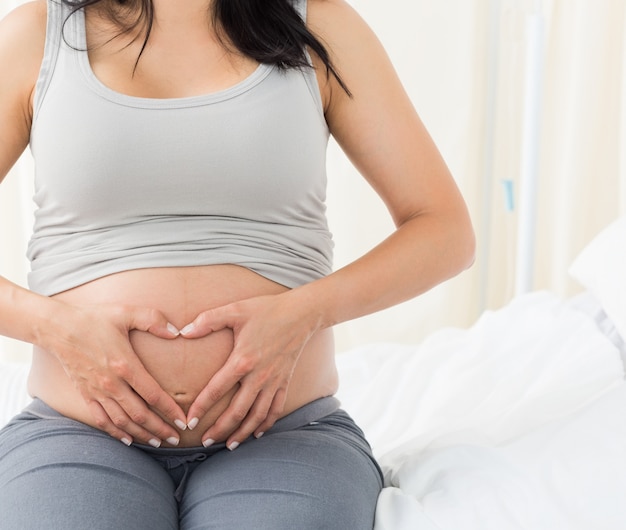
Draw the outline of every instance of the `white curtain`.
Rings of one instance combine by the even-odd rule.
[[[409,3],[397,1],[352,0],[352,4],[368,20],[386,46],[416,106],[452,170],[470,208],[479,242],[475,267],[421,297],[399,307],[339,327],[340,346],[375,341],[415,342],[442,326],[468,326],[483,310],[500,308],[516,294],[516,279],[521,273],[517,264],[518,231],[530,223],[520,213],[523,170],[528,149],[523,130],[534,110],[529,107],[528,76],[537,76],[538,117],[534,130],[537,184],[532,253],[524,258],[532,275],[529,289],[550,289],[565,297],[575,294],[580,288],[566,275],[570,263],[583,246],[604,226],[626,210],[626,3],[621,0],[419,0]],[[388,227],[383,210],[369,195],[340,156],[334,153],[331,159],[331,216],[337,238],[338,262],[347,261],[375,242]]]
[[[574,294],[578,287],[567,276],[567,269],[574,256],[595,233],[626,209],[626,10],[624,0],[385,0],[354,0],[350,1],[375,30],[388,51],[412,99],[448,163],[470,207],[478,239],[477,261],[472,269],[415,300],[337,328],[338,350],[373,341],[416,342],[441,326],[469,326],[483,310],[501,307],[515,294],[516,258],[520,212],[521,176],[526,146],[523,131],[529,112],[526,85],[530,44],[529,17],[542,21],[538,97],[540,104],[536,131],[538,187],[533,249],[531,289],[551,289],[564,296]],[[393,226],[381,203],[333,144],[329,154],[329,218],[336,243],[336,266],[341,266],[369,249],[389,233]],[[27,265],[23,256],[30,227],[32,169],[28,153],[0,187],[0,274],[24,285]],[[27,358],[27,348],[6,339],[0,343],[0,358]],[[0,15],[19,4],[22,0],[0,0]]]

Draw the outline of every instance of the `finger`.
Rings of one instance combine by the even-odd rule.
[[[199,338],[205,336],[210,333],[219,331],[226,328],[234,329],[236,322],[236,317],[232,312],[232,306],[229,305],[205,311],[201,313],[190,323],[185,326],[180,330],[180,334],[187,339]]]
[[[131,435],[115,426],[108,415],[103,408],[100,403],[94,400],[89,400],[87,404],[96,427],[100,430],[105,432],[111,436],[117,439],[129,447],[133,441],[133,439]]]
[[[274,400],[274,394],[263,390],[257,397],[253,405],[250,409],[245,419],[228,438],[226,445],[230,450],[234,450],[242,442],[252,435],[256,431],[263,433],[260,428],[266,421]]]
[[[164,439],[171,445],[178,445],[180,436],[174,428],[166,422],[156,413],[148,408],[144,400],[125,382],[119,381],[114,387],[107,385],[107,394],[98,398],[89,397],[88,402],[92,408],[93,417],[97,427],[119,439],[133,440],[159,447]],[[98,390],[89,395],[96,395],[101,394],[102,390]],[[100,407],[95,407],[93,403],[97,403]]]
[[[123,398],[111,399],[102,402],[113,422],[117,427],[131,434],[135,440],[157,447],[164,441],[176,447],[180,441],[180,436],[177,431],[157,414],[149,409],[138,395],[133,393]]]
[[[143,420],[144,416],[140,415],[133,418],[122,408],[118,402],[109,398],[105,398],[99,403],[106,412],[111,421],[118,429],[131,435],[135,442],[147,444],[157,448],[161,446],[162,441],[162,437],[155,433],[150,429],[149,422]],[[174,437],[171,438],[173,445],[178,445],[178,439],[174,440]]]
[[[278,419],[282,417],[284,411],[287,395],[287,390],[282,388],[275,394],[265,420],[254,430],[254,437],[259,438],[273,426]]]
[[[200,418],[204,417],[208,411],[228,393],[239,384],[243,376],[240,371],[237,371],[231,368],[232,362],[227,362],[211,379],[196,398],[189,409],[187,417],[188,419],[187,423],[189,428],[192,429],[196,426]]]
[[[129,330],[133,329],[148,332],[158,337],[166,339],[172,339],[180,336],[180,331],[174,325],[169,322],[162,312],[155,309],[145,308],[134,308],[130,309],[125,309],[124,314],[127,319],[127,326]]]
[[[137,395],[150,407],[164,418],[168,420],[180,430],[185,430],[187,425],[187,417],[175,400],[166,392],[162,388],[152,376],[147,371],[139,361],[133,363],[129,363],[125,369],[118,369],[118,375],[127,382]],[[173,436],[177,436],[176,432],[164,421],[160,419],[162,426],[168,426],[157,430],[163,434],[167,434],[166,438]],[[159,417],[155,412],[151,412],[154,416]]]
[[[206,431],[202,437],[202,443],[206,448],[213,444],[215,440],[229,439],[229,449],[234,450],[242,440],[234,440],[230,436],[242,423],[246,419],[256,400],[259,393],[246,390],[245,391],[243,385],[233,397],[229,405],[214,423],[211,428]]]

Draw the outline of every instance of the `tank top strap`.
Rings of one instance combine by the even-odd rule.
[[[34,104],[34,115],[36,116],[43,100],[48,87],[53,76],[62,42],[63,22],[69,10],[62,4],[61,0],[47,0],[47,18],[44,54],[39,76],[35,87]]]
[[[309,89],[309,90],[318,108],[321,117],[325,122],[323,103],[318,82],[316,73],[314,68],[309,68],[301,70]],[[294,8],[305,23],[307,19],[307,0],[291,0]],[[308,50],[305,50],[306,57],[310,66],[313,67],[313,62],[310,54]]]
[[[292,0],[295,9],[303,20],[306,21],[307,17],[307,0]]]

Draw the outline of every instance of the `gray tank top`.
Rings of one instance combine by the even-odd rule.
[[[206,95],[176,99],[145,99],[117,93],[99,82],[91,69],[85,47],[85,24],[82,10],[70,17],[65,27],[66,44],[60,30],[69,10],[55,0],[49,0],[45,55],[35,93],[35,110],[30,145],[35,163],[35,223],[27,254],[32,263],[28,286],[35,291],[48,296],[115,272],[139,268],[220,264],[237,264],[290,288],[327,275],[332,267],[332,240],[325,218],[327,125],[323,115],[321,97],[313,69],[283,71],[263,63],[247,79],[227,89]],[[296,0],[298,10],[304,18],[307,0]]]

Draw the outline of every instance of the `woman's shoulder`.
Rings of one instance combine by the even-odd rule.
[[[307,15],[307,24],[314,34],[319,37],[328,49],[334,62],[340,67],[342,62],[350,62],[369,54],[375,49],[380,47],[380,42],[365,20],[361,16],[346,0],[308,0]]]
[[[31,98],[40,70],[44,54],[47,18],[47,7],[46,0],[37,0],[20,5],[10,12],[0,21],[0,108],[5,116],[18,114],[29,115]]]
[[[0,38],[8,34],[14,37],[23,39],[36,37],[39,32],[45,38],[45,32],[47,16],[47,0],[34,0],[21,4],[8,13],[0,22]]]
[[[314,26],[316,30],[321,32],[334,31],[344,25],[344,29],[349,30],[362,21],[353,7],[345,0],[307,0],[307,24]]]
[[[7,14],[0,22],[0,68],[11,67],[13,78],[26,68],[33,62],[41,62],[45,44],[47,17],[47,0],[35,0],[20,5]]]
[[[362,87],[376,82],[377,72],[383,70],[388,72],[389,60],[381,42],[361,15],[345,0],[308,0],[307,19],[307,25],[326,47],[333,65],[351,92],[360,91]],[[337,90],[337,86],[331,86],[327,92],[331,95],[331,99],[342,100],[346,94],[343,90]],[[329,81],[330,85],[336,85],[331,76]]]

